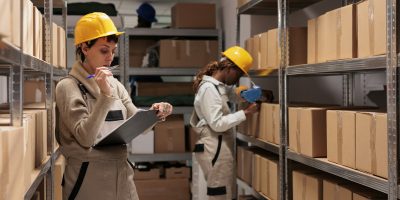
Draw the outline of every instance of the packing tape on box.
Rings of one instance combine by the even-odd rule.
[[[373,55],[375,47],[374,46],[374,34],[375,36],[374,29],[374,5],[373,0],[368,0],[368,19],[369,27],[368,25],[370,37],[369,40],[369,45],[370,55]]]
[[[299,153],[301,153],[300,135],[300,124],[301,110],[302,109],[298,108],[296,110],[297,119],[296,120],[296,135],[297,151]]]
[[[372,174],[377,174],[377,163],[376,146],[376,113],[373,113],[372,115],[372,119],[370,125],[370,140],[371,158],[371,170]]]
[[[302,189],[301,200],[307,200],[306,197],[307,183],[307,179],[306,175],[301,173],[302,181]]]
[[[342,14],[341,9],[338,9],[337,11],[337,15],[336,32],[337,30],[336,37],[336,59],[340,59],[341,57],[341,44],[342,32],[341,15]]]
[[[343,137],[343,120],[342,113],[341,111],[337,111],[337,148],[338,160],[338,164],[342,164],[342,159]]]
[[[190,53],[191,48],[190,50],[190,40],[186,40],[185,43],[185,45],[186,49],[185,47],[186,52],[185,50],[186,56],[190,57],[188,56],[192,55]]]

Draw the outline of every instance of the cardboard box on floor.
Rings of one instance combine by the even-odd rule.
[[[323,199],[326,200],[339,200],[337,199],[344,200],[353,200],[352,190],[347,187],[342,183],[338,183],[334,181],[330,180],[323,180]]]
[[[172,168],[166,168],[166,174],[165,174],[167,179],[185,178],[190,178],[190,168],[186,167],[178,167],[180,168],[174,167],[170,167]]]
[[[134,169],[134,180],[150,180],[159,179],[160,177],[160,169],[158,168],[154,168],[147,171],[148,170],[142,170]]]
[[[327,159],[332,162],[349,167],[355,169],[356,155],[356,115],[357,111],[335,110],[328,110],[327,113]]]
[[[357,42],[358,50],[358,57],[363,58],[377,55],[386,54],[386,43],[387,39],[386,34],[386,1],[376,0],[369,0],[357,4],[357,30],[358,44]]]
[[[143,58],[146,54],[147,53],[147,49],[152,46],[157,44],[157,41],[155,40],[144,40],[130,39],[129,42],[129,66],[132,67],[142,67],[142,64]],[[151,66],[154,67],[156,66]]]
[[[184,126],[183,115],[171,115],[166,118],[166,121],[158,123],[154,128],[155,138],[155,153],[185,153],[185,135]]]
[[[320,200],[323,195],[323,184],[322,180],[318,175],[310,174],[300,171],[293,171],[293,176],[292,174],[293,180],[293,200]]]
[[[181,179],[167,179],[145,180],[135,180],[135,184],[137,189],[138,195],[140,200],[154,200],[158,199],[169,200],[190,200],[189,179],[183,178]]]
[[[193,87],[193,83],[191,82],[136,82],[137,86],[136,89],[137,87],[136,95],[139,96],[161,96],[180,95],[194,95]]]
[[[24,170],[24,141],[20,138],[24,138],[24,131],[22,127],[16,127],[0,126],[0,191],[2,191],[0,194],[0,200],[19,199],[23,199],[25,193],[24,188],[24,178],[21,174]]]
[[[54,174],[54,196],[55,200],[62,200],[62,184],[63,176],[65,169],[65,163],[66,165],[65,157],[62,155],[60,155],[57,159],[55,163]]]
[[[172,7],[171,12],[171,26],[174,28],[190,28],[211,29],[216,29],[216,8],[215,4],[203,3],[177,3]]]
[[[160,40],[160,54],[159,67],[202,67],[208,64],[209,62],[217,60],[218,56],[218,42],[215,40]]]
[[[311,157],[326,157],[327,148],[326,121],[326,112],[327,108],[317,107],[289,107],[289,148],[295,152]]]
[[[376,175],[384,178],[388,178],[387,141],[387,113],[364,112],[360,112],[356,114],[356,169]]]

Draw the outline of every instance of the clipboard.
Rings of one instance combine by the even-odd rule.
[[[139,110],[137,113],[129,118],[123,123],[112,131],[111,133],[103,137],[98,139],[95,143],[94,147],[95,147],[126,144],[130,143],[134,138],[152,128],[159,120],[156,114],[158,110]]]

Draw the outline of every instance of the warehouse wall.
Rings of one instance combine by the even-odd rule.
[[[8,101],[7,97],[8,97],[7,93],[8,89],[7,90],[8,85],[7,80],[8,80],[7,77],[3,76],[0,76],[0,104],[5,103],[9,102]]]

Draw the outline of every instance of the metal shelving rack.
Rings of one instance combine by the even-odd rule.
[[[296,162],[340,177],[378,191],[388,194],[388,199],[394,200],[400,197],[400,188],[398,182],[399,142],[399,114],[400,112],[398,102],[399,91],[398,86],[399,77],[398,66],[400,62],[398,56],[398,45],[397,20],[400,18],[397,12],[399,5],[396,0],[387,0],[387,55],[361,59],[354,59],[344,60],[315,64],[309,64],[293,66],[288,66],[288,39],[285,33],[287,26],[288,17],[287,16],[289,7],[292,11],[305,6],[295,6],[296,1],[278,0],[252,0],[239,8],[237,13],[238,19],[237,29],[240,30],[240,14],[261,14],[265,15],[278,14],[278,36],[281,53],[281,61],[278,73],[279,81],[279,102],[281,110],[280,113],[281,118],[280,123],[281,145],[279,145],[280,183],[281,188],[280,193],[281,199],[292,199],[291,176],[291,163]],[[293,152],[288,149],[288,128],[287,107],[288,84],[287,80],[289,77],[300,76],[342,75],[346,77],[343,84],[344,90],[344,105],[349,106],[353,105],[353,81],[355,73],[377,71],[386,71],[387,84],[388,128],[388,166],[389,176],[388,180],[383,179],[369,174],[328,162],[327,159],[319,158],[312,158]],[[253,138],[248,137],[241,134],[237,134],[237,139],[251,143],[260,148],[272,152],[271,149]],[[237,34],[237,43],[239,43],[240,36],[238,31]],[[271,9],[274,5],[278,10]],[[345,4],[349,1],[341,1]],[[311,4],[317,1],[310,1]]]
[[[130,88],[129,81],[129,76],[145,76],[149,75],[160,76],[195,76],[200,69],[201,68],[195,68],[173,67],[169,68],[159,67],[142,68],[138,67],[130,67],[129,60],[129,38],[142,39],[169,39],[173,38],[198,39],[209,39],[218,41],[219,51],[220,53],[223,49],[222,38],[222,31],[219,29],[180,29],[168,28],[164,29],[158,28],[125,28],[125,34],[121,38],[119,43],[120,49],[120,61],[121,69],[112,73],[120,76],[120,80],[126,88]],[[147,154],[130,154],[129,159],[134,162],[140,162],[171,161],[177,161],[192,160],[192,152],[187,152],[185,153]],[[192,113],[193,107],[191,106],[175,106],[172,114],[180,114],[189,115]],[[220,3],[215,3],[218,8]]]
[[[0,40],[0,63],[2,74],[9,77],[9,98],[11,118],[10,125],[13,126],[23,126],[22,118],[23,108],[23,86],[24,78],[30,76],[44,76],[46,92],[46,101],[47,119],[48,157],[46,162],[36,169],[37,175],[29,188],[24,195],[24,199],[31,199],[40,183],[41,183],[46,179],[45,183],[46,191],[46,199],[54,199],[54,188],[53,184],[54,180],[53,175],[55,161],[59,154],[58,150],[55,150],[53,144],[53,103],[53,98],[54,94],[53,87],[54,76],[63,76],[68,73],[64,70],[58,69],[46,62],[29,55],[22,53],[22,45],[20,49]],[[33,4],[38,7],[44,7],[44,21],[45,27],[44,38],[45,46],[44,46],[46,58],[51,64],[52,54],[52,32],[53,0],[32,0]],[[62,8],[64,18],[63,19],[63,27],[66,28],[66,13],[67,5],[65,0],[55,0],[56,5]],[[23,9],[21,12],[21,20],[24,20],[22,15]],[[21,23],[21,30],[23,30],[23,23]],[[22,40],[22,33],[21,35],[21,42]]]

